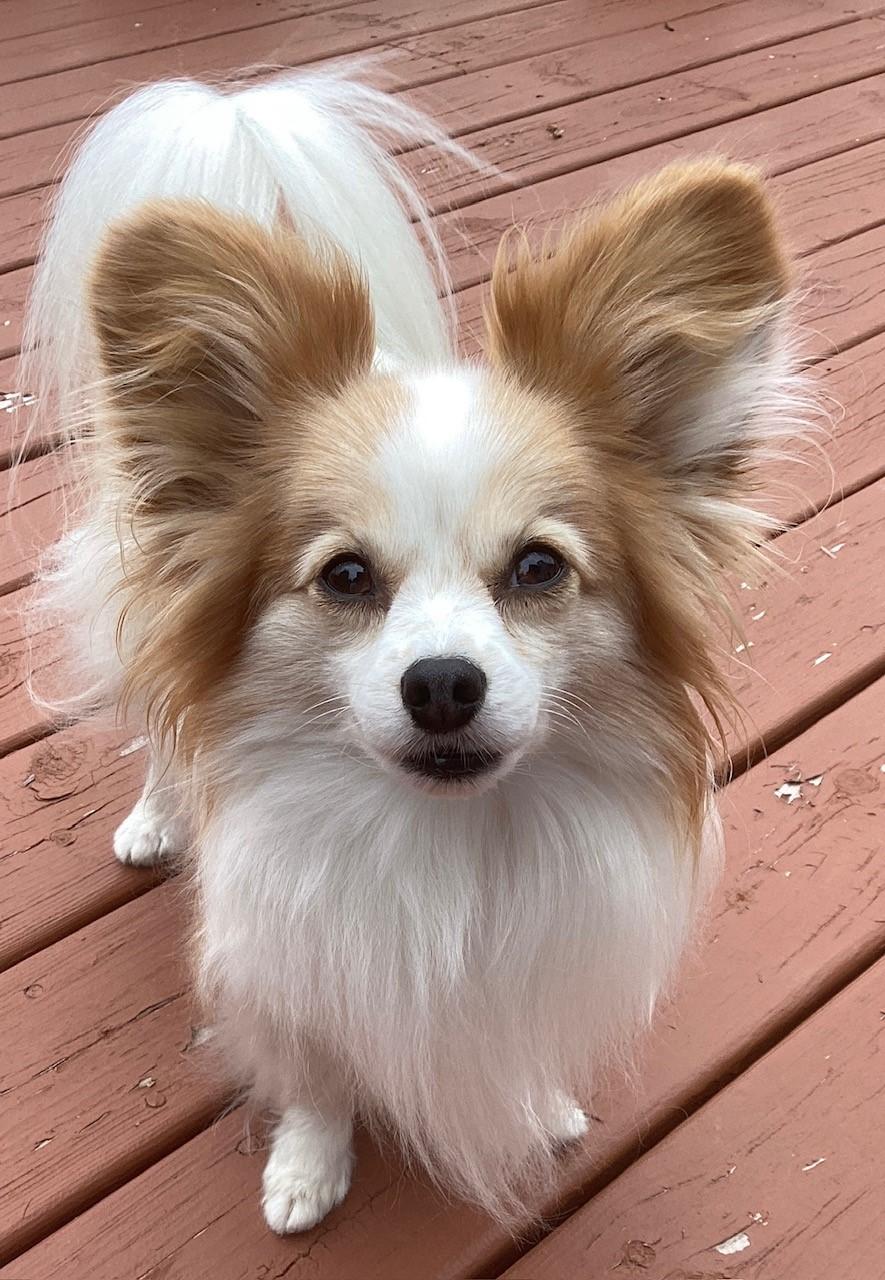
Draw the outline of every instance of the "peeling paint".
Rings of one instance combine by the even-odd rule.
[[[826,661],[832,656],[832,652],[826,651],[814,659],[813,665],[817,666]]]
[[[789,805],[802,797],[801,783],[785,781],[774,791],[775,797],[785,799]]]
[[[742,1231],[734,1235],[714,1246],[715,1250],[719,1253],[725,1256],[733,1255],[750,1247],[751,1243],[750,1238],[746,1232]]]
[[[826,1157],[819,1157],[802,1166],[802,1171],[807,1172],[816,1168],[821,1164],[825,1162]]]

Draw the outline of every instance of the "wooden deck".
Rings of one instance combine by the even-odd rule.
[[[143,759],[137,743],[77,726],[55,733],[24,694],[21,612],[37,548],[54,531],[59,507],[52,457],[34,440],[0,528],[0,736],[0,1280],[476,1280],[504,1275],[522,1280],[883,1280],[885,1271],[882,1161],[885,1017],[885,297],[885,6],[852,0],[356,0],[1,0],[0,5],[0,388],[14,392],[21,317],[43,210],[61,152],[87,118],[132,84],[162,75],[226,71],[250,62],[305,63],[367,49],[384,50],[386,75],[502,171],[491,183],[453,175],[439,156],[419,150],[402,158],[428,190],[452,257],[467,346],[478,343],[483,285],[496,239],[511,218],[543,222],[672,158],[716,148],[766,167],[805,271],[812,371],[834,411],[827,468],[812,449],[768,475],[790,529],[776,544],[787,573],[733,587],[753,647],[725,657],[749,714],[728,745],[737,778],[722,795],[730,857],[706,944],[643,1050],[636,1083],[615,1082],[593,1102],[592,1141],[566,1161],[546,1229],[517,1244],[465,1206],[446,1203],[363,1140],[355,1187],[342,1207],[307,1236],[278,1240],[264,1228],[257,1199],[262,1144],[199,1057],[180,939],[185,905],[179,885],[114,863],[109,837],[138,792]],[[7,467],[29,411],[0,398],[0,465]],[[38,646],[37,661],[52,662],[54,636]]]

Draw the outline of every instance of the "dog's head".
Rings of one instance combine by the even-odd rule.
[[[489,364],[391,373],[375,364],[371,303],[355,268],[332,251],[320,262],[289,229],[271,230],[186,202],[149,206],[111,231],[96,266],[91,293],[95,331],[108,380],[101,456],[132,523],[127,555],[128,682],[159,728],[179,735],[188,750],[261,716],[274,731],[361,755],[423,787],[459,793],[485,786],[542,749],[570,759],[575,752],[625,768],[645,758],[686,795],[704,784],[706,742],[689,691],[714,703],[720,686],[706,635],[715,574],[752,540],[752,521],[743,505],[760,417],[781,365],[778,328],[789,277],[759,178],[739,166],[707,161],[668,169],[575,225],[553,248],[504,247],[491,280]]]

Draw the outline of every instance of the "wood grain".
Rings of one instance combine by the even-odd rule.
[[[58,455],[50,455],[36,458],[17,467],[0,473],[0,584],[0,596],[27,581],[33,572],[42,551],[59,534],[62,512]]]
[[[112,831],[132,808],[143,784],[144,752],[130,735],[98,731],[92,726],[76,726],[0,759],[0,804],[5,819],[0,836],[0,970],[57,941],[155,885],[158,877],[122,867],[111,854]]]
[[[173,882],[152,891],[0,975],[0,1016],[4,1029],[1,1072],[4,1119],[4,1159],[0,1175],[0,1256],[4,1259],[119,1181],[161,1155],[218,1115],[225,1093],[189,1051],[193,1022],[182,938],[185,909],[182,888]]]

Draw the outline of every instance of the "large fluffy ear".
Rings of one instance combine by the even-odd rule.
[[[616,430],[626,424],[630,441],[660,471],[691,480],[696,488],[720,494],[746,462],[753,435],[751,420],[771,390],[780,354],[779,320],[789,286],[789,271],[759,175],[751,169],[715,159],[671,166],[577,223],[554,247],[534,256],[524,242],[513,256],[504,245],[494,271],[489,321],[492,353],[528,385],[557,391]]]
[[[371,364],[374,338],[370,301],[354,267],[333,251],[321,262],[289,228],[266,229],[250,220],[192,201],[162,201],[149,204],[111,228],[101,247],[91,278],[90,302],[100,364],[107,378],[106,432],[141,504],[161,507],[229,500],[231,482],[241,467],[254,466],[282,412],[313,396],[332,392]]]
[[[288,228],[265,229],[249,220],[193,202],[162,202],[146,206],[108,232],[95,264],[90,289],[91,318],[104,378],[95,436],[105,489],[118,494],[124,556],[120,635],[125,677],[123,701],[136,700],[157,735],[187,741],[194,709],[236,660],[250,621],[286,574],[285,475],[298,448],[298,417],[312,400],[333,393],[371,366],[374,342],[370,301],[355,268],[333,251],[320,262]]]

